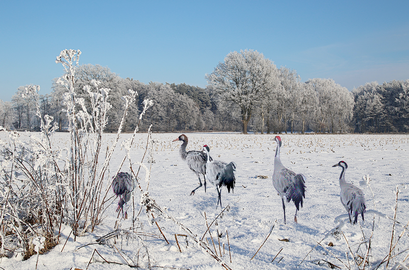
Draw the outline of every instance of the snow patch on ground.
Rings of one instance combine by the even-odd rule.
[[[210,229],[212,237],[207,232],[203,240],[233,269],[328,269],[329,262],[344,269],[347,265],[353,269],[357,268],[348,250],[360,255],[364,251],[374,226],[369,259],[372,266],[381,261],[389,252],[394,211],[396,186],[400,189],[397,214],[396,237],[402,232],[404,226],[409,220],[409,171],[408,167],[409,147],[409,135],[298,135],[282,134],[281,160],[286,168],[305,175],[307,190],[304,206],[298,213],[298,224],[293,221],[294,205],[287,205],[287,224],[283,224],[283,212],[281,202],[272,184],[273,165],[275,149],[274,135],[245,135],[233,133],[188,133],[189,140],[188,150],[201,150],[204,144],[209,145],[212,157],[226,162],[234,161],[237,165],[235,193],[227,193],[227,189],[222,188],[222,204],[229,207]],[[69,227],[63,227],[59,245],[38,258],[38,269],[128,269],[127,263],[136,263],[143,269],[153,268],[166,269],[221,269],[220,264],[206,253],[202,251],[180,226],[158,214],[155,219],[170,244],[167,244],[155,223],[150,223],[143,208],[135,225],[135,233],[129,234],[123,233],[108,240],[104,246],[95,240],[114,231],[116,222],[123,231],[130,231],[132,226],[132,202],[126,205],[129,219],[117,219],[117,198],[111,204],[101,225],[93,232],[73,240]],[[200,239],[206,231],[206,219],[209,225],[221,211],[220,207],[216,209],[217,193],[214,187],[208,184],[206,193],[202,187],[192,196],[188,195],[198,184],[197,177],[179,157],[180,142],[171,142],[181,134],[152,134],[154,140],[152,157],[145,159],[147,167],[151,169],[149,194],[168,214],[176,219]],[[347,162],[346,180],[362,188],[366,196],[367,210],[364,222],[359,221],[359,225],[351,225],[339,198],[339,168],[331,167],[342,159]],[[18,258],[0,258],[0,267],[7,269],[35,269],[37,255],[25,261]],[[408,255],[409,238],[407,230],[401,238],[390,266],[400,262]],[[132,161],[141,161],[145,149],[147,134],[140,133],[131,149]],[[118,149],[108,171],[114,174],[122,160],[125,149]],[[68,146],[67,133],[56,133],[52,139],[62,148]],[[134,192],[136,214],[139,210],[140,194],[137,188]],[[105,145],[112,145],[115,134],[104,134]],[[272,233],[253,259],[251,259],[264,241],[273,226]],[[124,134],[122,140],[126,140],[132,135]],[[104,260],[117,263],[108,265]],[[142,179],[141,184],[146,188],[146,184]],[[408,258],[404,264],[409,264]]]

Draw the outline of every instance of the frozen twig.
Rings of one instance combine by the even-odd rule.
[[[226,230],[226,236],[227,238],[229,251],[230,263],[232,263],[231,251],[230,247],[229,236],[227,229]]]
[[[256,255],[265,243],[271,234],[276,224],[277,220],[275,220],[273,225],[271,229],[270,230],[269,234],[267,235],[265,239],[256,252],[250,260],[251,261]]]
[[[283,250],[282,246],[271,262],[275,262],[274,261],[281,252]]]
[[[343,264],[347,269],[352,269],[347,265],[339,258],[328,249],[320,243],[317,242],[317,245],[321,246],[323,248],[335,258]]]
[[[207,220],[206,213],[204,212],[205,221],[207,229],[206,228],[206,232],[208,232],[210,236],[211,241],[214,249],[215,254],[217,255],[217,252],[214,242],[210,229],[210,225],[209,227]]]
[[[225,210],[229,210],[230,209],[230,205],[227,205],[215,218],[210,224],[207,229],[202,236],[200,240],[204,240],[203,239],[207,232],[213,224],[222,214]]]
[[[349,250],[349,252],[350,252],[353,259],[357,267],[359,268],[359,266],[354,254],[353,251],[352,251],[350,246],[348,240],[343,232],[341,231],[342,234]]]
[[[178,247],[180,253],[182,253],[182,251],[179,244],[177,236],[177,234],[175,234],[175,237],[176,243]]]
[[[169,242],[165,236],[157,222],[155,220],[155,223],[157,227],[162,235],[164,239],[167,243],[168,245],[169,243]],[[151,214],[154,221],[155,219],[155,218],[152,212]]]
[[[172,216],[167,213],[161,209],[161,207],[150,197],[148,193],[144,193],[142,196],[141,200],[141,204],[146,207],[147,212],[148,211],[156,211],[162,215],[166,218],[171,220],[177,225],[184,231],[185,231],[188,237],[190,237],[193,241],[197,243],[200,248],[214,259],[224,268],[228,270],[231,269],[221,258],[210,249],[208,245],[195,235],[190,229],[186,227]]]
[[[400,188],[396,187],[396,198],[394,212],[394,220],[391,233],[390,247],[388,256],[386,266],[387,267],[389,266],[390,260],[392,256],[392,252],[394,248],[393,242],[395,233],[395,228],[397,212],[398,204],[399,189]]]

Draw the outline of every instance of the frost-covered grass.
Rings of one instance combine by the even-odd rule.
[[[373,269],[384,260],[379,269],[384,269],[391,253],[388,268],[409,264],[409,235],[404,226],[409,222],[409,177],[409,170],[407,164],[409,153],[409,135],[282,135],[281,159],[284,165],[296,172],[306,175],[307,193],[303,208],[298,212],[298,224],[291,219],[296,207],[287,205],[287,225],[283,224],[283,215],[281,201],[272,185],[273,164],[275,148],[274,135],[255,135],[204,133],[187,134],[189,138],[188,150],[200,150],[204,144],[210,145],[212,158],[237,163],[236,186],[233,195],[222,188],[223,214],[216,219],[222,209],[216,208],[217,196],[215,187],[208,185],[206,194],[203,188],[197,190],[195,195],[189,196],[191,190],[197,186],[197,177],[179,157],[180,142],[171,142],[181,134],[152,134],[152,144],[147,144],[147,133],[136,135],[127,160],[121,170],[130,171],[130,159],[133,173],[137,174],[139,161],[143,160],[144,167],[139,174],[139,184],[145,193],[144,198],[154,199],[155,204],[144,204],[151,207],[152,212],[146,213],[146,207],[140,205],[142,192],[135,188],[133,200],[127,204],[128,219],[124,220],[116,211],[117,201],[111,191],[108,206],[99,225],[74,241],[70,226],[62,225],[59,244],[45,254],[38,256],[38,269],[70,269],[76,267],[82,269],[128,269],[130,265],[137,265],[143,269],[155,268],[184,269],[222,269],[214,254],[232,269],[311,269],[335,267],[356,269],[364,267],[363,257],[369,262],[366,269]],[[354,226],[347,222],[348,218],[339,198],[339,169],[331,166],[342,159],[349,164],[345,179],[360,187],[366,193],[367,211],[364,222]],[[1,258],[0,266],[6,269],[35,269],[37,261],[37,255],[23,261],[19,258]],[[127,152],[126,146],[116,148],[107,170],[108,177],[113,177]],[[50,140],[63,152],[70,147],[69,133],[55,133]],[[115,134],[103,134],[101,149],[109,149],[115,140]],[[117,236],[98,243],[97,239],[115,231]],[[129,139],[132,134],[122,134],[118,146]],[[28,140],[32,133],[20,133],[20,140]],[[0,138],[4,142],[6,133],[2,132]],[[271,235],[265,240],[274,225]],[[151,172],[146,178],[146,170]]]

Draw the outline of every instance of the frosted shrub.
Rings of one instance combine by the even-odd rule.
[[[55,130],[51,117],[44,117],[45,121],[40,117],[42,133],[38,134],[30,134],[30,140],[20,140],[20,134],[16,132],[9,132],[8,137],[1,145],[1,157],[0,161],[2,169],[0,173],[0,201],[1,209],[0,220],[1,254],[5,255],[6,249],[10,254],[17,248],[21,249],[24,256],[28,257],[33,254],[32,237],[41,236],[45,239],[43,248],[48,249],[56,244],[55,230],[56,226],[61,220],[62,203],[64,195],[58,184],[60,180],[59,168],[57,163],[58,151],[53,152],[50,137]],[[27,86],[25,95],[37,97],[38,86]],[[37,116],[39,116],[39,106],[37,106]]]
[[[64,102],[66,107],[69,126],[70,142],[68,162],[66,179],[68,199],[66,200],[69,211],[70,222],[75,236],[79,235],[86,230],[92,230],[100,223],[107,197],[111,176],[107,174],[107,169],[118,141],[130,104],[134,102],[137,93],[130,90],[128,96],[123,97],[125,102],[124,111],[117,133],[116,139],[111,147],[104,155],[104,162],[100,167],[98,163],[99,159],[102,154],[102,139],[103,131],[107,123],[107,112],[112,107],[108,100],[110,89],[104,88],[99,88],[99,82],[94,80],[84,90],[88,93],[90,101],[90,107],[85,107],[85,101],[81,98],[77,98],[74,87],[75,77],[75,73],[81,52],[74,50],[64,50],[57,58],[56,62],[62,64],[67,74],[58,81],[67,89]],[[140,120],[142,116],[150,106],[145,106],[142,113],[141,111]]]
[[[103,132],[108,120],[107,113],[112,106],[108,101],[110,89],[99,88],[99,82],[93,80],[90,85],[83,87],[89,96],[90,104],[86,107],[84,99],[77,97],[74,87],[75,74],[81,52],[77,50],[63,50],[55,62],[63,64],[66,74],[57,81],[66,89],[63,103],[68,120],[69,142],[68,149],[60,149],[53,145],[52,138],[57,126],[50,115],[41,116],[38,98],[38,86],[27,86],[23,94],[36,100],[37,108],[37,116],[41,124],[41,133],[26,133],[8,132],[8,137],[5,141],[0,140],[0,208],[0,256],[10,256],[17,251],[27,258],[36,253],[40,253],[58,244],[61,225],[66,223],[70,226],[75,237],[86,231],[91,231],[101,222],[103,213],[107,206],[111,177],[107,171],[111,159],[123,127],[130,104],[135,101],[137,93],[130,90],[128,95],[124,97],[124,112],[117,133],[116,139],[110,149],[103,152],[102,145]],[[144,108],[139,119],[153,103],[146,99]],[[44,239],[42,246],[35,244],[35,239]],[[137,132],[139,124],[134,131]]]

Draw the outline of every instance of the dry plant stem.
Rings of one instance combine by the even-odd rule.
[[[331,269],[336,268],[340,269],[342,268],[328,261],[324,260],[321,260],[327,263],[330,267]]]
[[[387,261],[386,265],[386,269],[389,265],[392,254],[392,252],[394,248],[393,243],[395,231],[396,220],[397,212],[398,202],[399,190],[397,186],[396,188],[396,199],[395,203],[394,216],[392,230],[391,234],[390,247]]]
[[[274,222],[274,223],[269,233],[266,237],[265,239],[256,252],[250,260],[251,261],[256,255],[265,243],[271,234],[274,228],[277,221],[277,218]]]
[[[408,254],[403,261],[404,263],[409,257],[409,252]]]
[[[368,245],[366,254],[364,258],[364,269],[365,267],[365,263],[368,261],[368,267],[369,265],[368,257],[369,259],[369,253],[371,249],[372,240],[373,234],[374,236],[375,220],[375,216],[373,217],[373,221],[371,235],[368,240]]]
[[[409,225],[409,220],[408,222],[405,226],[403,230],[396,241],[392,249],[393,250],[395,249],[399,241],[405,233]],[[386,259],[389,258],[389,253],[388,255],[384,257],[384,258],[380,264],[374,269],[378,269],[380,266],[381,265],[386,262]],[[404,261],[409,257],[409,253],[408,255],[405,259]],[[396,256],[392,256],[392,258],[394,257]]]
[[[227,239],[228,243],[229,251],[230,263],[232,263],[231,251],[230,246],[229,239],[229,235],[227,229],[226,230]]]
[[[143,201],[143,206],[144,204],[149,212],[153,208],[160,212],[162,215],[171,220],[176,224],[183,230],[184,230],[189,237],[206,253],[216,260],[222,267],[228,270],[232,269],[210,249],[208,245],[197,237],[190,229],[186,227],[178,221],[172,216],[168,214],[161,209],[159,205],[158,205],[148,196],[147,195]]]
[[[342,232],[344,231],[341,231],[347,245],[350,253],[351,253],[351,255],[357,267],[359,268],[358,262],[357,261],[354,255],[353,251],[352,251],[348,241],[344,233]]]
[[[273,263],[274,261],[281,252],[283,249],[283,247],[281,247],[281,248],[277,254],[275,256],[271,262]]]
[[[217,253],[216,246],[215,246],[213,238],[211,233],[210,228],[207,221],[206,213],[204,211],[204,215],[207,229],[206,232],[208,232],[210,236],[211,240],[214,250],[214,251],[217,256]]]
[[[37,253],[36,264],[35,269],[37,270],[38,268],[39,252],[39,249]]]
[[[157,222],[155,220],[155,223],[157,227],[162,235],[164,239],[167,243],[168,245],[169,243],[169,242],[165,236]],[[151,214],[154,221],[155,219],[155,218],[152,212]]]
[[[107,263],[109,263],[95,248],[90,259],[87,265],[86,270],[87,270],[92,260],[95,253],[96,253]]]
[[[4,204],[1,212],[0,221],[0,225],[2,229],[0,232],[1,248],[0,252],[2,253],[0,254],[4,254],[4,242],[5,244],[4,238],[5,240],[4,234],[5,226],[3,226],[4,219],[4,215],[6,207],[6,204]],[[5,199],[8,203],[9,193],[10,195],[10,190],[8,190],[6,197],[5,195]]]
[[[207,229],[202,236],[200,240],[204,240],[203,239],[207,232],[213,224],[221,215],[225,210],[230,208],[230,207],[228,204],[215,218],[208,227]],[[207,220],[206,221],[207,223]]]
[[[116,250],[118,253],[126,263],[127,265],[132,267],[135,266],[134,262],[131,263],[133,264],[130,264],[120,251],[118,249],[114,244],[113,246]]]
[[[220,237],[219,236],[217,237],[218,241],[219,251],[220,257],[223,257],[222,250],[221,251]]]
[[[67,238],[60,252],[63,252],[64,248],[65,248],[66,244],[68,241],[73,231],[71,229],[70,233]]]
[[[175,234],[175,238],[178,248],[180,252],[181,254],[182,252],[178,241],[177,234]]]
[[[322,247],[335,258],[343,264],[347,269],[351,269],[350,266],[347,265],[340,259],[328,249],[320,243],[317,242],[317,246],[318,245]]]
[[[151,135],[151,131],[152,125],[149,126],[147,140],[144,153],[141,159],[140,163],[143,163],[145,157],[147,152]],[[136,174],[133,171],[132,166],[131,166],[131,170],[134,176],[135,176],[135,180],[137,183],[141,192],[142,192],[142,189],[138,180],[139,173],[141,168],[141,166],[138,167],[138,170]],[[133,228],[135,225],[135,219],[136,221],[135,211],[133,211],[133,219],[132,217]],[[131,140],[131,145],[132,145],[134,138],[136,134],[136,128],[135,131]],[[133,209],[135,209],[135,202],[133,199]],[[140,120],[139,121],[137,126],[139,126]],[[122,163],[125,161],[123,159]],[[131,160],[130,163],[131,164]],[[122,164],[120,165],[122,166]]]

